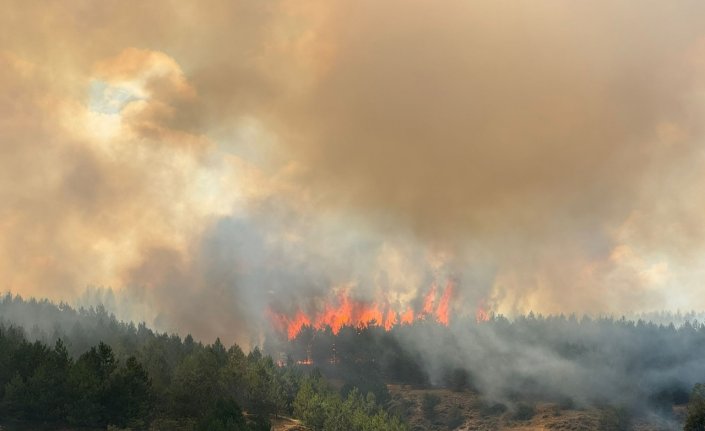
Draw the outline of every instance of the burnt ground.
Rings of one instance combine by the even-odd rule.
[[[562,430],[579,431],[608,430],[661,431],[682,429],[683,407],[675,407],[674,412],[675,420],[666,420],[656,415],[649,415],[638,417],[625,416],[608,408],[603,409],[593,408],[578,409],[572,406],[563,406],[551,403],[521,404],[511,407],[489,402],[476,393],[469,391],[456,392],[446,389],[417,389],[404,385],[390,385],[389,389],[392,396],[391,408],[397,413],[405,417],[412,431],[430,430],[435,431],[502,430],[528,431],[533,430]]]

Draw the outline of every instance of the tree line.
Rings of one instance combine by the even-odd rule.
[[[53,429],[60,426],[143,430],[269,430],[271,418],[282,415],[299,417],[314,430],[405,430],[406,426],[397,418],[388,414],[374,395],[353,388],[344,393],[330,385],[318,372],[292,363],[279,364],[256,348],[246,354],[237,344],[226,348],[220,340],[208,345],[196,341],[189,335],[182,339],[178,336],[155,332],[142,325],[120,322],[103,309],[78,310],[44,301],[25,301],[17,297],[5,297],[0,303],[0,417],[20,427]],[[2,313],[9,307],[16,309],[39,307],[73,324],[68,331],[55,324],[51,335],[35,327],[27,330],[8,321],[9,313]]]
[[[418,387],[444,387],[456,390],[473,390],[508,405],[537,402],[555,402],[562,406],[589,407],[617,406],[635,415],[657,413],[674,421],[673,405],[686,405],[692,396],[692,387],[705,379],[705,324],[694,320],[684,320],[678,325],[608,317],[546,316],[531,313],[511,320],[501,316],[492,316],[487,322],[477,322],[473,319],[455,319],[448,328],[430,320],[394,327],[389,331],[374,325],[363,327],[344,327],[334,334],[330,328],[318,329],[305,326],[292,341],[275,335],[263,345],[272,352],[283,351],[295,361],[312,362],[327,378],[351,381],[384,399],[384,389],[378,382],[412,385]]]
[[[294,415],[316,430],[402,429],[406,426],[389,411],[402,416],[394,406],[386,386],[389,382],[423,387],[442,386],[457,390],[474,390],[503,402],[556,401],[568,406],[617,404],[630,411],[645,409],[667,415],[673,404],[689,404],[689,430],[705,424],[705,391],[694,383],[705,381],[705,324],[686,320],[679,326],[626,319],[529,315],[510,320],[498,315],[480,324],[471,319],[452,321],[449,328],[430,321],[395,327],[389,332],[374,326],[366,328],[344,327],[336,335],[328,328],[321,330],[306,328],[293,341],[271,334],[260,349],[245,353],[236,344],[227,348],[218,340],[211,344],[151,330],[146,325],[120,321],[101,307],[76,309],[64,304],[7,295],[0,298],[0,418],[7,420],[104,428],[109,425],[135,429],[171,430],[268,429],[271,416]]]

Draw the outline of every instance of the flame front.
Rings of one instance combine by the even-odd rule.
[[[433,313],[433,307],[435,300],[437,287],[435,283],[431,287],[431,288],[427,295],[425,296],[423,304],[422,313],[424,315],[429,315]]]
[[[447,326],[449,322],[449,311],[450,301],[454,290],[454,286],[452,282],[448,282],[445,290],[439,302],[436,312],[436,318],[438,322],[442,324]]]
[[[273,326],[276,330],[287,335],[288,339],[294,339],[306,325],[319,330],[330,327],[333,333],[337,334],[343,326],[350,326],[360,328],[365,328],[369,326],[379,326],[388,331],[397,325],[406,325],[411,324],[415,321],[432,319],[445,326],[449,325],[451,304],[455,285],[449,280],[440,298],[438,298],[438,286],[434,283],[423,299],[420,310],[416,312],[412,306],[408,306],[398,311],[387,302],[380,304],[354,300],[345,291],[338,295],[335,301],[326,304],[319,313],[307,314],[299,310],[291,317],[268,309],[268,315]]]
[[[412,308],[408,307],[405,313],[401,315],[400,320],[401,324],[409,324],[413,323],[414,319],[414,312]]]
[[[485,306],[484,301],[482,301],[480,305],[478,307],[476,311],[476,322],[479,323],[486,322],[490,320],[490,314],[487,310]]]

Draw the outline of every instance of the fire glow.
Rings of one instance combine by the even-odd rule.
[[[491,319],[491,315],[487,310],[485,303],[485,301],[482,301],[478,306],[476,312],[476,322],[479,323],[486,322],[490,320]]]
[[[280,332],[286,334],[289,339],[293,339],[307,326],[320,330],[330,327],[335,335],[345,326],[364,328],[371,326],[379,326],[388,331],[396,325],[409,325],[416,321],[433,320],[443,325],[448,326],[450,319],[450,309],[455,287],[453,282],[449,280],[439,297],[439,290],[436,284],[432,285],[430,290],[424,297],[419,311],[415,311],[411,306],[396,311],[388,302],[383,305],[351,299],[347,292],[340,293],[335,301],[326,303],[320,312],[307,314],[299,309],[292,317],[268,309],[268,314],[274,328]]]

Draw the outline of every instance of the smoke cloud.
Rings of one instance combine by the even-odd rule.
[[[365,300],[416,304],[433,282],[453,278],[458,284],[452,312],[472,315],[478,303],[507,314],[529,311],[616,313],[705,306],[697,290],[703,279],[702,185],[705,162],[701,148],[705,38],[701,2],[658,3],[596,2],[582,4],[449,1],[441,4],[418,0],[379,2],[207,1],[192,5],[167,0],[145,4],[111,1],[97,3],[78,0],[66,3],[13,2],[0,20],[0,269],[2,288],[16,293],[77,300],[88,284],[113,289],[124,316],[204,337],[222,336],[245,343],[262,329],[262,317],[269,306],[287,312],[316,309],[342,289]],[[83,299],[106,294],[94,289]]]

